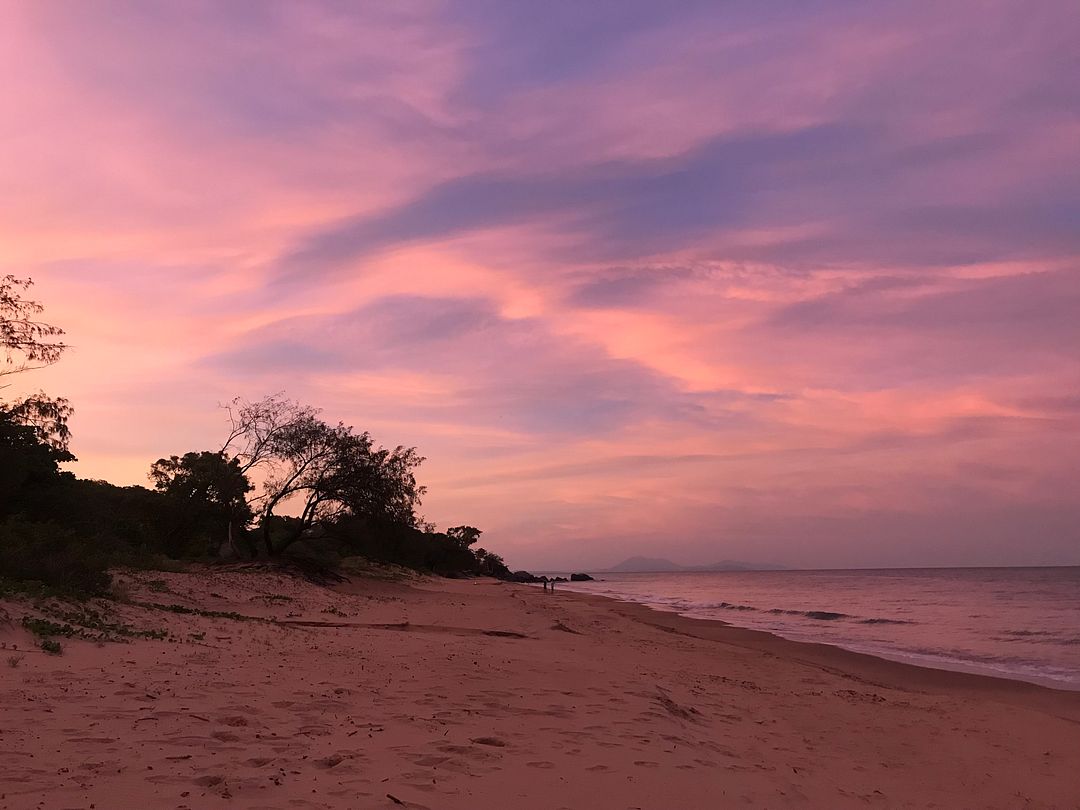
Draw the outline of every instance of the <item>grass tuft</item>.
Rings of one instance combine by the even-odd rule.
[[[50,638],[41,639],[40,648],[46,653],[54,655],[61,655],[63,652],[63,648],[60,642]]]

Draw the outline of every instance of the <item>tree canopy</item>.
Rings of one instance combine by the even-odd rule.
[[[449,539],[464,548],[474,545],[480,538],[482,531],[474,527],[465,525],[448,528],[445,533]]]
[[[109,584],[108,565],[149,563],[162,555],[173,558],[276,557],[302,549],[328,560],[358,555],[446,575],[474,573],[506,577],[509,573],[500,556],[474,547],[483,532],[469,525],[456,526],[439,533],[417,513],[426,490],[415,476],[424,459],[412,446],[381,447],[367,431],[322,419],[320,410],[275,393],[254,402],[237,397],[226,406],[230,427],[220,449],[192,451],[157,459],[148,470],[153,489],[79,479],[59,466],[75,459],[69,450],[71,407],[67,400],[40,392],[0,401],[0,577],[35,580],[85,593],[99,593]],[[62,330],[41,320],[42,305],[26,297],[32,281],[0,277],[0,377],[28,371],[57,361],[66,349]]]
[[[254,516],[245,497],[253,487],[236,459],[229,459],[220,451],[187,452],[181,457],[175,455],[160,459],[152,465],[149,475],[157,491],[185,507],[185,519],[191,524],[199,524],[207,536],[207,550],[213,554],[225,540],[235,554],[237,537],[242,537]]]
[[[57,339],[64,334],[63,330],[36,318],[44,311],[40,302],[23,297],[33,281],[8,275],[0,278],[0,348],[3,352],[3,361],[0,365],[0,378],[55,363],[67,348],[67,344]],[[73,411],[67,399],[51,397],[42,392],[7,401],[0,400],[0,413],[11,422],[29,427],[41,441],[63,451],[67,450],[70,438],[68,421]],[[70,457],[61,460],[74,460]]]
[[[346,514],[378,522],[413,527],[420,521],[416,512],[425,489],[416,482],[415,470],[423,461],[414,448],[397,447],[392,450],[376,447],[369,433],[358,433],[343,423],[332,425],[321,419],[318,410],[276,394],[255,402],[238,399],[228,405],[231,429],[222,450],[241,471],[257,470],[263,478],[262,488],[250,500],[250,507],[259,517],[266,552],[272,556],[278,554],[316,526]],[[300,515],[292,530],[275,542],[271,528],[278,509],[288,504],[296,505]]]

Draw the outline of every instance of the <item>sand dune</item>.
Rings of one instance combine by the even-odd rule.
[[[143,629],[168,629],[167,640],[140,639],[124,644],[69,640],[61,657],[41,653],[17,623],[26,606],[8,601],[9,624],[0,633],[13,665],[1,660],[0,808],[497,808],[932,807],[1080,807],[1080,694],[906,666],[569,593],[484,581],[353,582],[330,590],[264,571],[187,574],[129,574],[133,600],[160,607],[119,606],[119,619]],[[237,615],[212,616],[162,609],[172,606]]]

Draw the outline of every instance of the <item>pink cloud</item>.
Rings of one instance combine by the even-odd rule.
[[[803,565],[1080,561],[1060,529],[1079,516],[1073,491],[1080,410],[1068,395],[1080,378],[1077,326],[1080,96],[1069,80],[1079,28],[1068,4],[871,7],[671,9],[628,2],[618,21],[561,5],[537,21],[500,6],[482,15],[434,3],[363,9],[267,4],[166,9],[10,7],[0,28],[0,68],[7,78],[0,127],[9,159],[0,166],[0,271],[34,275],[51,318],[68,329],[74,349],[62,364],[25,380],[73,398],[79,474],[139,483],[156,456],[215,445],[222,427],[217,402],[284,389],[392,443],[418,444],[427,457],[428,517],[483,526],[492,546],[520,565],[597,564],[662,547],[688,563],[738,556]],[[1035,513],[1047,516],[1036,538],[1022,529]]]

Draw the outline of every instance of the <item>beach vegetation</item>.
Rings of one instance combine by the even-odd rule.
[[[41,640],[39,646],[46,653],[54,655],[61,655],[63,652],[63,647],[60,642],[52,638],[46,638]]]
[[[257,617],[247,616],[234,612],[209,610],[189,607],[177,604],[170,604],[139,602],[133,602],[140,607],[185,615],[194,615],[209,618],[220,618],[238,621],[256,621]]]
[[[425,490],[416,480],[415,470],[424,460],[415,449],[399,446],[391,450],[376,445],[370,434],[341,423],[331,424],[323,420],[318,409],[298,403],[277,394],[255,402],[237,399],[229,407],[231,429],[222,452],[242,475],[257,469],[263,480],[262,488],[248,501],[252,514],[257,514],[263,550],[270,557],[280,556],[291,545],[342,516],[349,515],[413,527],[421,523],[416,511]],[[292,507],[292,521],[275,520],[283,507]]]
[[[118,602],[125,603],[130,602],[132,598],[132,593],[131,586],[124,580],[114,578],[109,589],[109,597]]]
[[[41,615],[26,615],[21,621],[22,626],[34,635],[44,639],[61,638],[75,638],[98,642],[107,642],[133,638],[165,639],[169,635],[165,629],[137,629],[129,625],[110,620],[102,611],[85,606],[73,609],[66,609],[63,602],[37,603],[36,608]]]
[[[229,459],[222,451],[198,451],[159,459],[151,465],[149,476],[156,491],[164,494],[175,507],[174,511],[185,523],[183,533],[189,537],[204,539],[205,546],[187,549],[187,555],[217,555],[224,545],[235,552],[237,540],[247,536],[244,529],[254,518],[245,496],[253,487],[236,458]]]
[[[22,619],[22,626],[35,635],[42,637],[52,637],[57,636],[70,637],[76,634],[75,628],[67,624],[62,624],[44,618],[31,616],[27,616]]]
[[[12,517],[0,524],[0,572],[5,578],[24,583],[36,583],[76,597],[85,597],[107,593],[111,577],[107,572],[108,557],[92,544],[85,543],[76,533],[51,523],[34,523],[18,517]]]
[[[445,533],[447,537],[450,541],[463,548],[468,548],[478,542],[483,531],[471,526],[458,526],[448,528]]]
[[[444,576],[484,575],[508,578],[511,574],[500,556],[476,547],[482,530],[463,524],[439,531],[419,511],[426,490],[416,477],[424,459],[414,447],[380,445],[370,433],[324,419],[319,409],[275,393],[254,401],[238,398],[224,406],[228,427],[217,450],[197,449],[160,458],[149,465],[149,486],[118,486],[102,480],[80,479],[62,467],[76,458],[70,451],[72,406],[65,400],[39,392],[0,401],[0,584],[7,591],[81,599],[111,595],[119,601],[130,601],[131,593],[122,583],[111,589],[110,567],[177,570],[188,560],[268,559],[319,581],[334,579],[343,559],[367,558],[371,561]],[[0,376],[16,375],[56,362],[67,348],[61,329],[41,320],[42,305],[26,296],[32,282],[8,276],[0,278]],[[151,592],[167,592],[164,582],[150,580]]]

